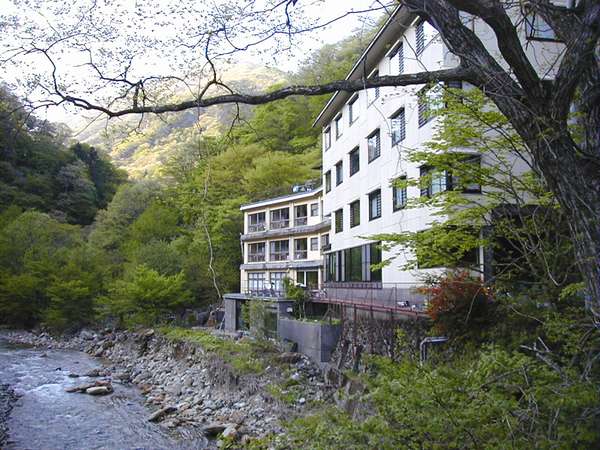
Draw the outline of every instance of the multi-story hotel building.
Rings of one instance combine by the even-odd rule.
[[[322,128],[323,206],[325,216],[331,216],[330,248],[325,255],[325,279],[330,299],[344,301],[357,296],[385,303],[388,308],[407,304],[404,299],[418,300],[409,294],[410,286],[418,285],[423,274],[439,272],[441,268],[404,270],[405,263],[414,255],[383,250],[369,237],[380,233],[416,232],[427,228],[434,218],[432,208],[405,208],[408,199],[452,189],[452,176],[408,161],[406,149],[423,149],[424,143],[432,138],[437,121],[428,113],[429,105],[427,98],[439,91],[441,86],[385,87],[350,93],[340,91],[333,95],[316,120],[314,125]],[[442,69],[456,66],[459,60],[449,51],[431,25],[399,6],[376,35],[346,78],[354,80],[373,75],[389,75]],[[538,18],[530,17],[518,22],[526,53],[537,63],[539,73],[550,77],[561,45],[553,41],[552,31]],[[488,48],[496,48],[495,38],[483,22],[471,20],[469,24]],[[399,178],[417,179],[427,172],[428,186],[402,188],[393,186],[393,181]],[[372,264],[393,257],[392,263],[379,270],[371,271]],[[481,192],[481,186],[471,186],[469,191],[473,196]],[[474,158],[475,163],[486,164],[486,155]],[[380,290],[379,294],[365,294],[364,290]],[[525,170],[526,164],[515,166],[514,171]],[[483,249],[476,257],[483,262]],[[456,82],[452,87],[469,88]]]
[[[284,293],[283,280],[287,278],[308,288],[316,289],[323,281],[323,263],[321,248],[328,245],[330,222],[323,218],[322,187],[314,188],[308,183],[306,186],[297,186],[293,194],[242,205],[241,210],[244,214],[244,233],[241,237],[241,244],[243,248],[243,263],[241,267],[241,293],[254,296],[280,296]]]

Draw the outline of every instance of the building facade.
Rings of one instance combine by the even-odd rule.
[[[325,255],[325,281],[330,299],[342,301],[352,297],[361,297],[366,302],[385,304],[388,308],[423,301],[411,294],[426,274],[440,273],[444,268],[404,270],[406,264],[414,255],[394,249],[383,250],[371,236],[387,233],[416,232],[426,229],[435,218],[433,208],[405,208],[409,199],[452,189],[452,174],[435,172],[435,168],[420,166],[407,158],[407,151],[421,148],[432,138],[438,122],[429,112],[431,98],[441,94],[444,85],[384,87],[354,93],[336,92],[316,119],[315,125],[322,128],[323,205],[324,215],[331,218],[330,246]],[[399,6],[378,33],[347,76],[351,80],[377,75],[394,75],[455,67],[459,60],[448,51],[433,26]],[[550,78],[561,48],[539,18],[525,17],[519,24],[525,51],[530,57],[534,52],[538,73]],[[494,55],[498,54],[495,38],[486,25],[465,16],[465,20]],[[397,187],[394,181],[400,179],[418,179],[427,173],[427,186]],[[487,155],[476,156],[473,151],[473,163],[487,165]],[[527,164],[517,161],[513,170],[517,173],[527,170]],[[392,262],[378,270],[371,270],[373,265],[384,259]],[[471,186],[467,195],[481,195],[482,186]],[[474,257],[481,267],[484,259],[483,248]],[[449,87],[468,89],[464,84],[454,83]],[[469,149],[460,149],[469,156]]]
[[[283,279],[287,278],[310,289],[317,289],[323,281],[323,262],[321,248],[328,245],[330,223],[328,219],[323,217],[322,188],[308,185],[295,187],[296,192],[289,195],[256,202],[241,206],[244,216],[244,232],[240,238],[243,252],[243,263],[240,268],[241,276],[241,293],[253,296],[279,297],[284,295]]]

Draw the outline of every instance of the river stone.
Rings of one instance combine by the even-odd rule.
[[[302,355],[298,353],[286,352],[277,356],[277,360],[284,363],[294,364],[298,362],[302,359]]]
[[[224,430],[221,435],[224,438],[231,438],[235,439],[237,436],[237,429],[235,424],[228,424]]]
[[[148,419],[148,421],[152,422],[156,422],[163,418],[164,416],[173,412],[177,411],[177,408],[172,406],[168,406],[166,407],[161,409],[153,413]]]
[[[111,393],[113,389],[109,386],[94,386],[96,387],[91,387],[85,390],[86,394],[93,395],[106,395]]]
[[[207,424],[209,425],[204,426],[202,430],[205,435],[210,436],[214,436],[219,434],[223,432],[227,427],[227,425],[221,423],[215,422],[211,423]]]

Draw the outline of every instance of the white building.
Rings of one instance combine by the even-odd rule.
[[[383,255],[368,237],[376,234],[424,230],[433,219],[431,208],[404,208],[407,199],[452,188],[450,178],[442,174],[433,177],[427,190],[411,187],[396,190],[391,183],[399,177],[418,178],[428,169],[409,162],[406,157],[406,149],[418,149],[432,137],[436,120],[428,118],[426,102],[419,100],[422,86],[387,87],[354,93],[336,92],[314,122],[323,129],[323,213],[331,218],[330,248],[326,254],[326,282],[335,289],[355,288],[354,294],[347,290],[336,296],[355,295],[361,288],[402,289],[406,294],[409,286],[418,284],[423,274],[441,269],[404,270],[403,266],[412,255],[400,255],[380,271],[370,271],[370,265],[393,255],[383,250]],[[434,28],[400,5],[377,34],[349,73],[346,79],[353,80],[376,74],[390,75],[448,68],[457,66],[457,58],[449,52]],[[539,72],[550,77],[561,45],[551,41],[551,31],[537,18],[529,18],[519,24],[525,50],[530,55],[535,54]],[[494,49],[496,45],[494,36],[484,23],[470,20],[470,24],[488,48]],[[379,294],[391,308],[398,301],[398,293],[389,291]],[[472,195],[477,195],[481,187],[473,186]],[[366,302],[369,295],[372,303],[373,294],[362,293]],[[485,164],[485,154],[480,163]]]
[[[321,248],[328,243],[330,221],[323,218],[322,187],[315,188],[303,186],[296,188],[297,192],[281,197],[273,198],[244,205],[240,208],[244,215],[244,233],[241,237],[241,244],[243,248],[243,263],[241,267],[241,292],[252,296],[281,296],[284,292],[282,281],[286,278],[310,288],[315,288],[323,282],[323,263]]]

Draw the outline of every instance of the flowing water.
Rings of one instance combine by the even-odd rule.
[[[68,373],[83,374],[92,369],[100,367],[99,361],[81,352],[66,350],[44,350],[12,345],[0,339],[0,384],[9,384],[19,397],[14,406],[7,422],[8,430],[8,441],[1,450],[108,449],[202,449],[207,447],[207,441],[199,434],[184,436],[171,434],[158,425],[147,421],[151,412],[144,405],[144,398],[135,387],[113,383],[114,393],[106,396],[95,396],[65,392],[65,388],[94,381],[88,377],[70,378]]]

